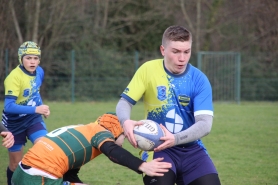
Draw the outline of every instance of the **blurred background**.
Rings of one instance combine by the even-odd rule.
[[[193,35],[193,45],[190,63],[199,68],[207,74],[212,85],[214,93],[214,101],[238,102],[243,101],[278,101],[278,0],[174,0],[170,1],[160,0],[54,0],[0,0],[0,98],[4,100],[4,80],[11,70],[18,65],[17,50],[22,43],[29,40],[37,42],[41,48],[42,52],[41,65],[45,71],[45,80],[41,90],[43,99],[53,101],[93,101],[117,99],[127,85],[138,67],[145,62],[152,59],[161,58],[159,50],[162,34],[168,26],[176,24],[189,28]]]

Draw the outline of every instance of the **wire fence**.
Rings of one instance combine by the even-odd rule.
[[[135,52],[125,53],[113,51],[96,51],[92,52],[86,51],[72,51],[56,51],[42,52],[41,65],[45,72],[45,77],[44,82],[41,88],[41,94],[44,100],[53,101],[67,101],[71,102],[78,101],[102,101],[118,99],[120,95],[123,91],[140,65],[147,61],[152,59],[161,58],[160,53],[150,52]],[[278,76],[275,70],[277,61],[272,61],[270,68],[266,72],[263,68],[268,68],[264,62],[265,58],[260,54],[256,56],[248,54],[242,54],[241,61],[240,96],[242,101],[278,101]],[[0,71],[0,100],[4,100],[4,80],[11,70],[18,65],[17,51],[13,50],[2,49],[0,52],[0,62],[1,66]],[[197,67],[197,54],[193,53],[191,58],[190,63]],[[214,101],[223,101],[223,97],[217,95],[219,92],[214,92],[217,96],[214,97]],[[278,56],[272,56],[270,59],[277,60]]]

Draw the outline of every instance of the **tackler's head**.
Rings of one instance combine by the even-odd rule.
[[[124,132],[122,127],[119,121],[117,116],[113,113],[107,113],[105,114],[104,114],[97,119],[98,124],[102,126],[111,132],[115,138],[116,139]]]

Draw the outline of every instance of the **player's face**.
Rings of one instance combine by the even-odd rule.
[[[121,134],[117,139],[115,142],[117,145],[122,146],[124,142],[125,137],[124,134]]]
[[[161,52],[164,57],[165,66],[167,70],[174,74],[180,74],[184,72],[191,56],[191,50],[192,42],[190,41],[183,41],[185,42],[177,41],[168,41],[163,47],[161,44],[160,48]]]
[[[22,58],[22,62],[24,67],[28,72],[33,73],[34,73],[36,69],[40,62],[40,58],[38,56],[32,55],[26,55]]]

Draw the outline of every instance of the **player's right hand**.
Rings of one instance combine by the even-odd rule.
[[[130,120],[126,120],[123,124],[123,127],[125,136],[131,144],[133,147],[137,148],[137,143],[134,136],[133,131],[134,127],[140,125],[144,124],[143,123],[139,121]]]
[[[160,162],[165,158],[156,158],[149,162],[145,162],[143,163],[139,166],[139,170],[145,173],[146,175],[151,176],[163,176],[166,171],[167,173],[172,166],[171,163],[165,162]]]
[[[2,145],[7,148],[9,148],[13,146],[14,144],[14,137],[12,133],[8,131],[2,131],[0,134],[4,139],[2,141]]]

